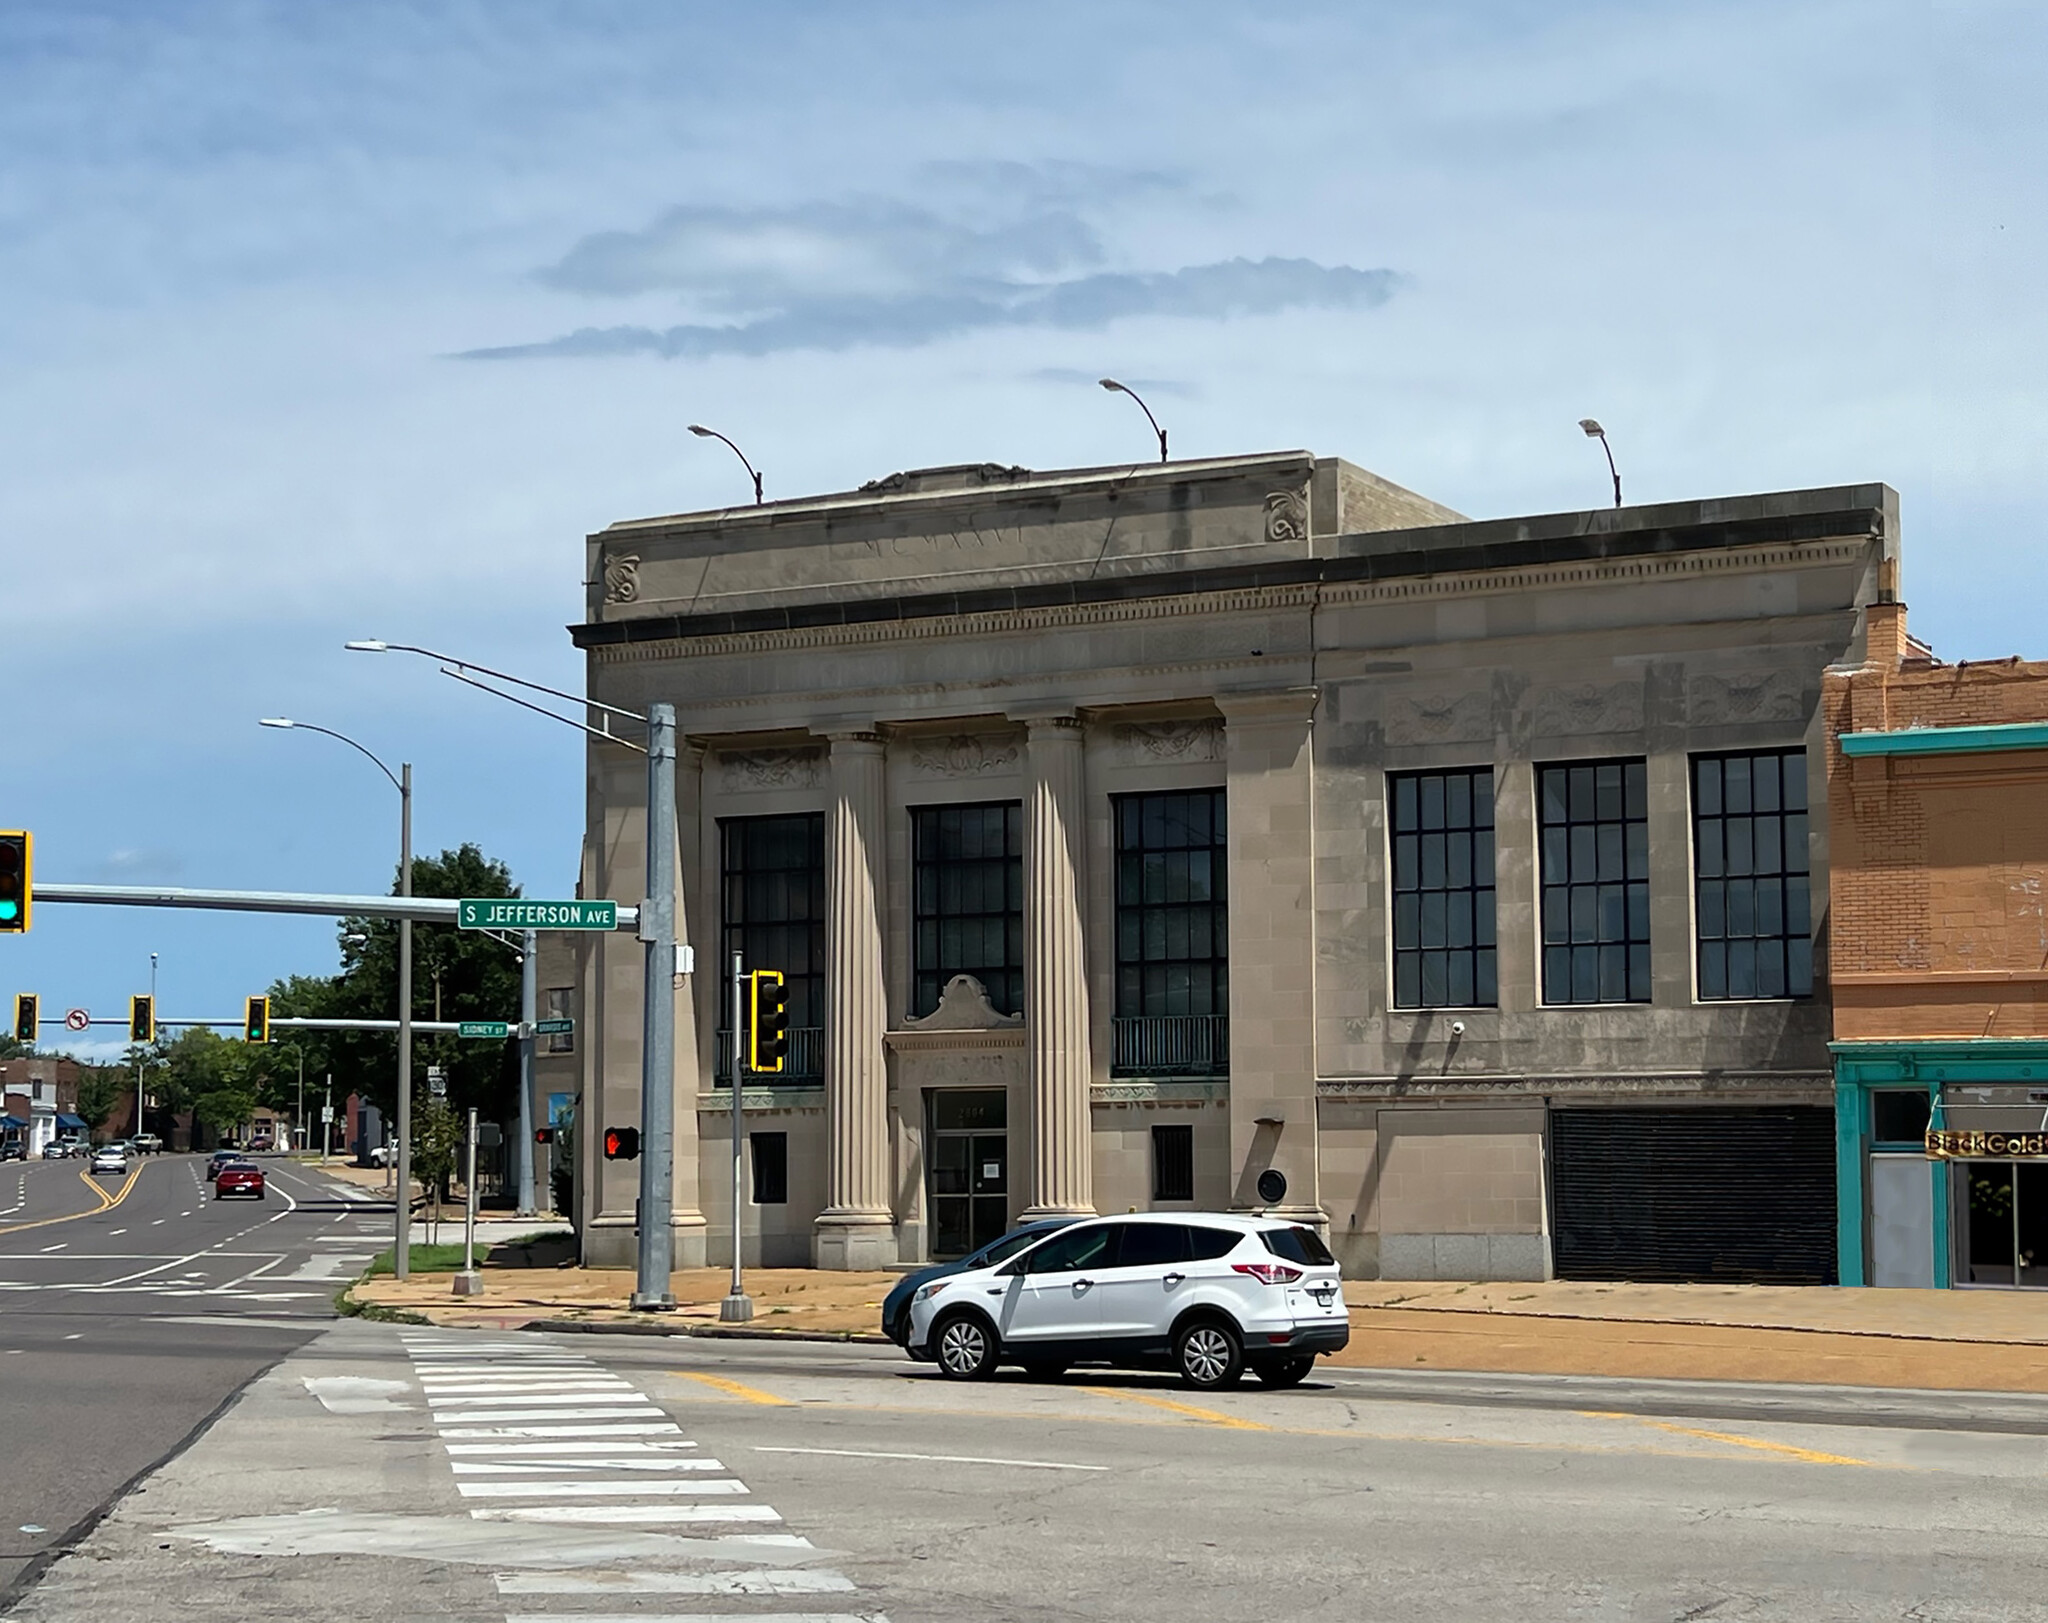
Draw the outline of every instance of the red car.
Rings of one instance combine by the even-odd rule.
[[[214,1178],[214,1198],[218,1200],[232,1196],[250,1196],[260,1200],[266,1198],[265,1174],[261,1168],[250,1162],[236,1161],[224,1165]]]

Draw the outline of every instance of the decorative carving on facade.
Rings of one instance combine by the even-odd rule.
[[[1533,710],[1535,731],[1540,735],[1552,737],[1635,731],[1644,725],[1644,695],[1641,681],[1606,684],[1588,683],[1544,690],[1535,699]]]
[[[1223,755],[1223,729],[1220,719],[1117,724],[1112,731],[1113,742],[1128,752],[1152,760],[1178,762],[1204,762],[1220,760]]]
[[[1020,758],[1020,749],[1015,742],[998,736],[963,734],[944,738],[920,740],[912,745],[911,760],[914,770],[924,774],[946,777],[968,777],[1016,771]]]
[[[814,788],[822,781],[822,751],[790,748],[724,753],[719,756],[722,787],[732,790]]]
[[[641,560],[639,554],[625,553],[614,553],[606,556],[603,566],[604,601],[608,604],[631,603],[639,598],[638,572]]]
[[[1486,692],[1469,691],[1455,694],[1435,694],[1399,699],[1388,710],[1385,734],[1388,743],[1398,745],[1489,741],[1493,736],[1491,696]]]
[[[1377,1098],[1525,1097],[1533,1100],[1554,1097],[1598,1099],[1613,1096],[1642,1097],[1744,1097],[1797,1094],[1832,1097],[1833,1079],[1829,1072],[1761,1073],[1717,1073],[1504,1077],[1398,1077],[1318,1079],[1318,1095],[1332,1099]]]
[[[1804,716],[1800,686],[1788,671],[1772,671],[1728,676],[1701,675],[1691,678],[1688,695],[1689,717],[1694,725],[1772,721],[1799,721]]]
[[[1198,1105],[1227,1099],[1228,1083],[1218,1081],[1113,1081],[1093,1085],[1090,1090],[1091,1103],[1095,1105],[1152,1104]]]
[[[1265,499],[1266,536],[1269,541],[1298,541],[1307,539],[1309,531],[1309,511],[1306,493],[1302,491],[1277,491],[1269,494]]]
[[[905,1019],[904,1028],[914,1031],[981,1031],[1021,1028],[1025,1022],[1023,1014],[1007,1015],[995,1010],[983,984],[974,976],[960,973],[949,980],[943,990],[937,1008],[929,1016]]]

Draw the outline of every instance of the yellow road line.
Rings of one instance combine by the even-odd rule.
[[[1902,1466],[1887,1465],[1737,1434],[1688,1427],[1643,1416],[1607,1411],[1578,1411],[1583,1417],[1631,1421],[1677,1435],[1689,1436],[1748,1449],[1781,1455],[1808,1463],[1843,1465],[1874,1469],[1910,1469]]]
[[[763,1406],[790,1406],[790,1400],[748,1385],[713,1375],[689,1371],[670,1371],[673,1375],[700,1383],[734,1398]]]
[[[139,1163],[116,1194],[110,1197],[92,1177],[88,1170],[81,1169],[79,1175],[100,1202],[98,1206],[85,1211],[0,1227],[0,1235],[8,1235],[101,1214],[118,1206],[123,1202],[138,1180],[143,1168]]]
[[[1090,1386],[1079,1389],[1100,1396],[1140,1403],[1189,1418],[1228,1428],[1262,1431],[1272,1431],[1273,1427],[1226,1413],[1126,1389]]]

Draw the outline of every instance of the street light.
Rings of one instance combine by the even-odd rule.
[[[763,504],[762,474],[756,470],[737,445],[726,436],[712,429],[692,423],[687,430],[695,436],[715,438],[726,444],[742,462],[753,479],[756,506]]]
[[[399,968],[396,1209],[393,1266],[394,1278],[409,1278],[411,1134],[412,974],[413,920],[406,916],[399,924]],[[315,732],[347,744],[373,763],[391,782],[401,798],[401,839],[399,893],[403,899],[412,896],[412,764],[403,762],[397,775],[376,755],[354,739],[330,729],[285,718],[261,718],[262,726]]]
[[[1599,440],[1606,455],[1613,483],[1614,503],[1616,508],[1622,507],[1622,484],[1604,428],[1597,420],[1589,418],[1579,420],[1579,426],[1588,437]]]
[[[644,951],[639,1228],[636,1283],[630,1306],[637,1311],[672,1311],[674,1119],[675,1041],[673,992],[677,967],[675,713],[670,703],[650,703],[645,714],[612,706],[414,645],[365,638],[345,644],[350,651],[410,653],[438,661],[444,674],[604,741],[644,752],[648,768],[645,896],[639,911],[638,935]],[[534,1040],[530,1015],[522,1015],[529,1034],[522,1039],[519,1105],[521,1204],[529,1210],[533,1204],[532,1062]],[[477,680],[470,671],[597,711],[600,725],[594,727]],[[644,746],[616,736],[608,728],[612,715],[640,722],[648,729]],[[522,1000],[525,1004],[537,953],[529,952],[523,969]]]
[[[1168,460],[1167,435],[1141,397],[1126,385],[1114,379],[1104,378],[1099,380],[1101,387],[1107,391],[1123,393],[1139,404],[1158,439],[1162,464]]]

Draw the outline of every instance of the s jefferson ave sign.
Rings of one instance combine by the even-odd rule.
[[[460,899],[457,924],[463,929],[553,929],[611,931],[617,928],[617,902],[610,900],[574,900],[550,901],[513,898]]]

